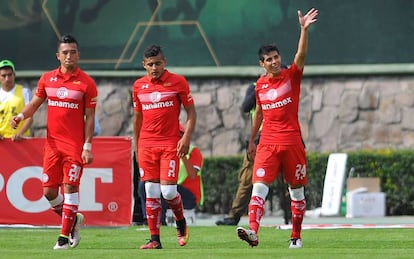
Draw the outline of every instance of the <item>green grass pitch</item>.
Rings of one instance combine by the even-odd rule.
[[[54,251],[53,247],[59,233],[59,229],[45,228],[0,228],[0,258],[51,258],[55,259],[72,258],[85,258],[89,259],[102,258],[116,259],[121,258],[158,258],[179,259],[194,258],[198,259],[207,258],[312,258],[414,258],[414,229],[333,229],[303,230],[302,235],[304,245],[303,249],[288,249],[290,230],[282,230],[269,227],[261,227],[259,234],[259,246],[251,249],[246,243],[238,239],[236,232],[236,227],[224,226],[190,226],[190,240],[186,247],[180,247],[176,241],[176,229],[169,226],[163,226],[161,232],[162,250],[138,250],[139,245],[146,243],[149,236],[148,229],[138,226],[133,226],[125,228],[83,228],[81,232],[82,240],[77,248],[63,251]]]

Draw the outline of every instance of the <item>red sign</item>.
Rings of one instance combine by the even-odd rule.
[[[93,141],[93,148],[94,162],[84,168],[80,186],[80,200],[79,211],[85,215],[85,226],[126,226],[131,224],[133,203],[132,202],[132,181],[133,177],[132,168],[132,140],[128,137],[96,137]],[[0,224],[24,224],[40,226],[45,225],[57,226],[61,224],[61,218],[51,210],[48,201],[43,197],[42,182],[42,166],[44,138],[33,138],[15,142],[8,140],[0,140]]]

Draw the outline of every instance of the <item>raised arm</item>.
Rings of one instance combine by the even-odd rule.
[[[308,30],[311,24],[315,23],[317,20],[318,11],[314,8],[310,9],[305,16],[302,16],[302,14],[300,10],[298,10],[298,17],[301,28],[300,36],[298,44],[298,49],[294,59],[295,64],[296,64],[299,69],[303,69],[305,62],[307,52],[308,42]]]

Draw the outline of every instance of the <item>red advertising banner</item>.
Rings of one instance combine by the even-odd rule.
[[[80,200],[79,211],[85,215],[85,226],[126,226],[131,224],[133,206],[132,141],[130,137],[95,137],[93,143],[94,162],[84,168],[80,186]],[[0,140],[0,224],[25,224],[39,226],[49,225],[56,226],[61,224],[61,218],[50,210],[50,205],[43,195],[41,179],[42,175],[42,166],[44,138],[32,138],[16,142],[9,140]]]

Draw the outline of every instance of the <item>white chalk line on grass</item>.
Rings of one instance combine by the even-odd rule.
[[[414,224],[303,224],[302,227],[303,230],[308,229],[380,229],[401,228],[414,228]],[[292,225],[276,225],[270,226],[269,224],[269,227],[274,227],[278,229],[287,230],[288,230],[292,229]]]

